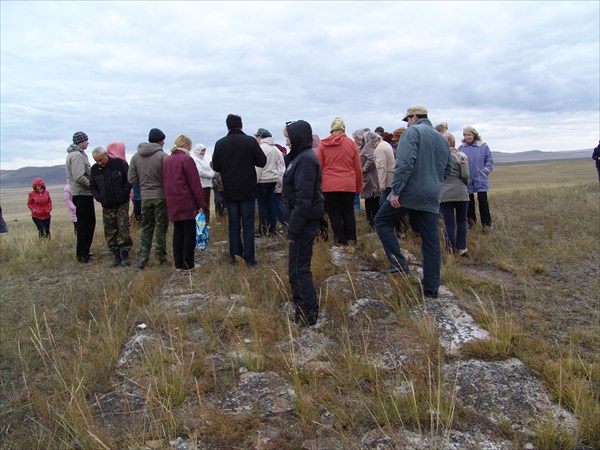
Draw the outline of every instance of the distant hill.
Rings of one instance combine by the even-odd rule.
[[[548,152],[536,150],[514,153],[506,153],[497,151],[493,151],[493,157],[495,164],[503,165],[540,162],[562,160],[585,159],[591,159],[593,148],[588,149],[567,151]]]
[[[47,186],[66,184],[66,178],[65,165],[56,165],[58,166],[44,167],[25,167],[14,170],[0,170],[0,188],[15,188],[30,187],[33,179],[37,177],[42,178]]]
[[[0,188],[21,188],[30,186],[33,178],[38,177],[42,178],[47,185],[60,185],[66,183],[65,165],[59,165],[48,167],[25,167],[14,170],[0,170]],[[548,161],[582,159],[591,159],[593,148],[580,150],[548,152],[536,150],[514,153],[508,153],[497,151],[493,151],[493,155],[495,164],[502,165],[532,163]]]

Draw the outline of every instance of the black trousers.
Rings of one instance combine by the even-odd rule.
[[[307,221],[301,231],[297,240],[289,243],[288,274],[294,305],[307,310],[315,310],[318,306],[311,269],[311,263],[313,251],[313,243],[319,227],[320,219],[311,221]]]
[[[478,203],[481,222],[483,226],[491,226],[491,217],[490,213],[488,200],[487,196],[487,192],[477,192],[477,199]],[[468,206],[467,219],[470,226],[472,226],[477,223],[475,208],[475,201],[474,194],[469,194],[470,201]]]
[[[76,208],[77,224],[77,234],[76,257],[83,259],[89,259],[89,254],[95,231],[96,221],[94,202],[93,196],[76,195],[71,198]]]
[[[173,256],[176,269],[190,269],[194,268],[194,258],[196,231],[196,225],[195,220],[184,220],[182,221],[175,221],[173,224],[174,228],[172,244],[173,242]]]
[[[36,226],[39,234],[39,237],[44,238],[50,238],[50,228],[51,218],[44,219],[40,219],[32,217],[32,219]]]
[[[366,216],[369,223],[372,228],[374,225],[374,218],[378,211],[380,206],[380,196],[375,197],[367,198],[365,200],[365,206]]]
[[[326,210],[328,214],[336,243],[343,245],[347,245],[349,241],[357,242],[356,229],[356,225],[354,209],[354,205],[355,193],[351,192],[324,192]]]

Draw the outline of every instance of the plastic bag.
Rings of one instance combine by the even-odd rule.
[[[204,212],[199,212],[196,216],[195,220],[196,222],[196,249],[199,251],[204,251],[208,245],[209,237],[209,230],[206,224],[206,217]]]

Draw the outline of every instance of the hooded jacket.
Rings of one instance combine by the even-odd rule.
[[[50,195],[45,184],[41,178],[34,178],[32,185],[33,190],[29,193],[27,205],[31,212],[33,218],[40,219],[47,219],[51,217],[52,203]],[[35,188],[38,186],[42,186],[42,191],[38,192]]]
[[[130,198],[131,185],[128,181],[128,166],[125,160],[115,157],[108,157],[108,163],[103,167],[96,163],[91,167],[91,191],[95,199],[101,204],[103,208],[115,208],[125,203],[128,203]]]
[[[360,151],[360,158],[362,166],[363,178],[363,189],[361,195],[362,198],[367,199],[380,196],[381,192],[379,184],[378,173],[374,153],[374,149],[365,143]]]
[[[162,174],[163,162],[167,157],[160,144],[156,143],[140,143],[134,156],[132,157],[129,169],[128,180],[131,185],[137,187],[140,191],[142,200],[157,199],[165,199],[163,187],[163,178]]]
[[[434,129],[428,118],[421,118],[406,130],[399,141],[392,184],[392,193],[399,196],[400,205],[410,209],[438,214],[441,189],[443,182],[450,174],[452,161],[448,141],[438,132]]]
[[[194,161],[186,149],[176,148],[171,155],[166,158],[163,165],[163,171],[164,189],[169,219],[172,222],[188,220],[194,220],[198,210],[207,208],[199,174]]]
[[[362,192],[363,187],[362,170],[358,148],[354,142],[343,133],[335,135],[332,135],[322,140],[317,149],[317,154],[323,175],[322,192]]]
[[[223,194],[225,202],[231,202],[255,200],[257,191],[257,180],[255,167],[264,167],[266,163],[266,157],[255,138],[247,135],[240,129],[231,129],[227,135],[216,142],[212,161],[214,170],[220,172],[223,184]]]
[[[199,144],[192,149],[191,156],[194,161],[201,180],[202,188],[212,188],[213,180],[215,176],[215,173],[211,167],[209,162],[206,158],[201,155],[202,150],[206,148]]]
[[[85,196],[91,196],[90,181],[90,172],[91,166],[87,155],[84,150],[76,144],[72,144],[67,148],[66,171],[67,181],[71,187],[72,195],[76,196],[80,195]]]
[[[279,177],[280,161],[284,160],[279,148],[275,146],[274,141],[272,137],[268,137],[262,139],[259,145],[266,157],[266,163],[264,167],[256,167],[257,179],[257,183],[278,183]]]
[[[470,178],[468,186],[469,195],[476,192],[485,192],[489,191],[489,174],[493,171],[494,162],[491,152],[487,144],[481,141],[475,141],[471,144],[464,143],[457,149],[464,153],[468,159]]]
[[[452,153],[452,167],[450,176],[445,180],[441,190],[440,203],[447,202],[469,202],[469,195],[467,187],[469,180],[469,170],[467,158],[463,153]]]
[[[287,155],[288,165],[283,177],[282,198],[284,214],[288,223],[288,239],[295,241],[307,221],[320,220],[324,212],[324,200],[321,190],[322,172],[316,155],[312,148],[312,130],[309,124],[302,120],[291,123],[287,128],[288,135],[291,145],[291,152]]]
[[[63,195],[64,201],[69,210],[70,218],[71,222],[76,223],[77,221],[76,211],[76,207],[72,199],[72,193],[71,188],[69,184],[66,184],[63,189]]]

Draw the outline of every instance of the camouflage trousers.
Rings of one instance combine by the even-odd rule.
[[[147,263],[149,259],[154,234],[156,231],[155,244],[155,252],[156,258],[160,261],[166,259],[166,238],[169,222],[167,208],[165,199],[150,199],[146,200],[142,200],[141,211],[140,242],[140,248],[137,259],[138,263]]]
[[[130,234],[129,211],[129,202],[128,202],[113,208],[102,208],[102,214],[104,233],[109,249],[114,253],[118,251],[129,251],[132,245],[132,240]]]

